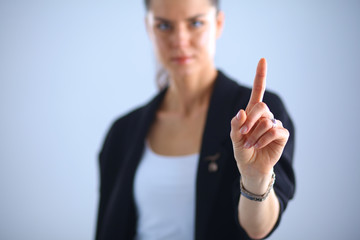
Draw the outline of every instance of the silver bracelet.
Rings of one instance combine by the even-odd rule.
[[[269,184],[267,189],[265,193],[261,195],[254,194],[248,191],[244,188],[242,180],[240,175],[240,189],[241,195],[242,195],[248,199],[254,201],[262,202],[263,201],[267,198],[269,194],[272,189],[275,182],[275,178],[276,176],[274,172],[272,174],[271,181]]]

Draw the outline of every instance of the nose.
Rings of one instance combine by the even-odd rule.
[[[186,47],[189,45],[190,41],[190,33],[186,25],[180,24],[174,29],[172,36],[172,46],[176,48],[181,48]]]

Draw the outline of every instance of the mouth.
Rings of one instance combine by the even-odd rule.
[[[171,61],[178,64],[186,64],[192,61],[193,59],[193,57],[191,56],[175,56],[177,57],[173,57],[172,56]]]

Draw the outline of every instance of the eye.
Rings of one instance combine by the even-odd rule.
[[[162,23],[157,24],[157,26],[156,26],[159,30],[164,31],[170,30],[171,28],[170,24],[165,22],[160,22]]]
[[[191,22],[191,26],[195,28],[198,28],[204,25],[204,22],[203,21],[195,20]]]

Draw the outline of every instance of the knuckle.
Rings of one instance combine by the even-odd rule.
[[[272,128],[272,129],[268,131],[270,132],[268,132],[271,138],[276,138],[277,136],[277,131],[276,130]]]
[[[253,116],[249,116],[249,117],[245,123],[244,122],[244,126],[246,126],[250,128],[258,122],[259,120],[258,116],[252,115]]]
[[[229,134],[230,138],[232,141],[236,141],[240,138],[240,134],[236,131],[235,131],[232,129]]]
[[[260,126],[263,128],[267,129],[272,128],[273,124],[271,120],[266,118],[265,118],[260,122]]]
[[[259,108],[259,109],[264,110],[268,110],[268,108],[266,104],[267,103],[261,102],[257,103],[257,104]]]
[[[232,127],[237,126],[239,123],[239,121],[236,116],[232,118],[230,122],[231,126]]]

